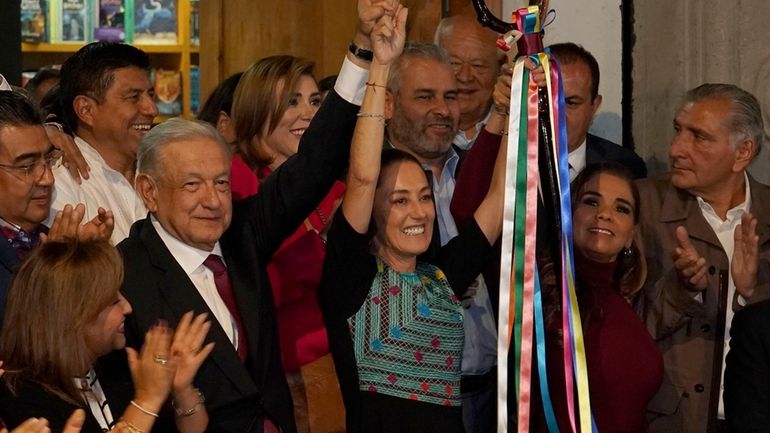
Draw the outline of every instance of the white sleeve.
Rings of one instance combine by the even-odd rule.
[[[351,61],[346,56],[344,60],[336,81],[334,89],[338,95],[348,102],[359,106],[362,104],[365,91],[365,84],[368,79],[369,73],[367,69],[358,66]]]

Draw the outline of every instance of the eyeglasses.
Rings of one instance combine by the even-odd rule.
[[[42,158],[39,159],[31,163],[19,165],[10,165],[0,164],[0,168],[8,171],[18,173],[22,175],[28,180],[32,180],[36,181],[42,177],[46,169],[55,169],[62,165],[63,152],[57,149],[50,152]]]

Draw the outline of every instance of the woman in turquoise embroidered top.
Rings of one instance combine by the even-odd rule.
[[[350,165],[343,203],[331,226],[319,298],[345,402],[348,432],[463,432],[460,391],[460,363],[463,345],[463,326],[458,294],[452,288],[467,288],[493,253],[491,245],[500,234],[502,222],[503,165],[505,150],[501,152],[489,192],[466,228],[431,257],[421,260],[431,243],[435,216],[432,189],[421,164],[411,154],[393,149],[382,152],[385,119],[386,85],[390,68],[403,49],[406,9],[398,5],[394,16],[385,15],[371,32],[374,54],[364,100],[352,143]]]

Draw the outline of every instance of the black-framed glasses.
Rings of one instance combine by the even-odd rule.
[[[27,179],[36,180],[40,179],[43,175],[47,168],[54,169],[58,168],[62,163],[63,152],[59,149],[55,149],[36,161],[29,163],[17,165],[12,165],[0,164],[0,169],[19,174]]]

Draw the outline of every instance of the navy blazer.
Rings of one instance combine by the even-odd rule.
[[[318,204],[347,166],[350,146],[358,108],[331,92],[302,137],[298,153],[291,157],[262,183],[257,194],[234,204],[232,223],[219,240],[242,319],[249,348],[246,362],[242,363],[229,339],[217,321],[213,320],[207,339],[216,343],[213,352],[200,368],[194,382],[205,397],[210,419],[208,431],[225,432],[263,432],[263,417],[268,417],[286,433],[296,432],[292,401],[281,363],[274,306],[266,268],[271,257],[285,239],[293,233]],[[164,319],[173,327],[186,311],[208,312],[210,319],[214,316],[192,282],[163,243],[149,218],[135,223],[128,238],[119,244],[125,263],[124,295],[132,305],[133,313],[126,319],[126,333],[129,346],[139,347],[147,330],[159,319]]]
[[[617,162],[627,167],[632,173],[635,179],[647,178],[647,170],[645,162],[633,151],[623,147],[603,138],[591,134],[587,134],[586,141],[586,165],[602,162]]]

